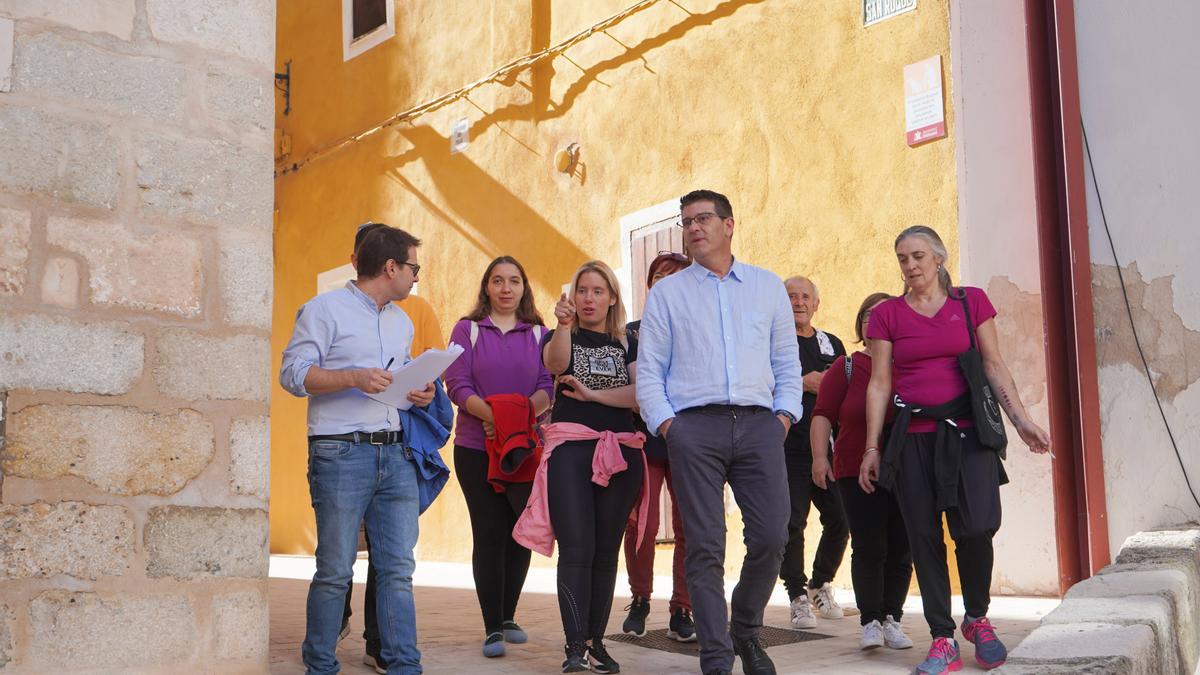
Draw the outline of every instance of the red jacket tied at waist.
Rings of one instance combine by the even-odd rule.
[[[531,399],[519,394],[498,394],[486,397],[485,402],[491,406],[494,420],[494,436],[485,440],[485,448],[489,458],[488,479],[496,492],[505,492],[507,484],[533,481],[542,455],[542,447],[536,431],[536,420]]]
[[[592,482],[606,487],[612,475],[626,470],[628,466],[620,449],[620,445],[642,450],[646,437],[640,432],[628,432],[596,431],[582,424],[560,422],[545,426],[545,446],[526,508],[513,529],[513,538],[523,546],[546,556],[552,555],[555,537],[550,517],[547,484],[548,464],[554,449],[563,443],[573,441],[597,440],[592,462]],[[643,541],[648,512],[649,474],[643,451],[643,485],[636,508],[638,512],[637,541]]]

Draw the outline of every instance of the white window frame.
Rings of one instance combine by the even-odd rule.
[[[632,249],[633,233],[651,225],[658,224],[662,226],[645,231],[647,233],[674,226],[674,221],[680,217],[679,199],[674,198],[620,217],[619,225],[621,268],[614,270],[622,287],[621,292],[627,316],[632,316]]]
[[[395,0],[387,0],[385,4],[386,8],[386,23],[357,39],[353,39],[353,0],[342,0],[343,57],[345,62],[388,40],[395,35]]]

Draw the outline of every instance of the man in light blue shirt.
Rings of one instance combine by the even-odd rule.
[[[380,658],[391,675],[421,673],[411,581],[419,511],[418,474],[412,455],[401,442],[403,431],[397,409],[367,396],[384,391],[394,379],[388,367],[408,362],[413,333],[413,322],[392,302],[407,297],[418,276],[417,249],[420,240],[401,230],[382,225],[366,234],[358,250],[358,278],[340,289],[318,295],[299,310],[291,339],[283,354],[279,383],[294,396],[308,397],[309,487],[317,525],[316,569],[307,598],[307,627],[302,653],[307,673],[314,675],[336,674],[341,666],[334,655],[357,548],[359,524],[364,522],[374,547],[370,554],[377,570],[377,604],[382,645]],[[433,384],[407,395],[415,405],[426,406],[433,400]]]
[[[791,307],[782,281],[771,272],[734,260],[730,247],[735,224],[729,199],[717,192],[698,190],[681,197],[681,222],[687,247],[695,262],[687,269],[657,282],[649,294],[641,323],[636,399],[649,429],[666,437],[674,485],[688,542],[686,573],[701,650],[701,670],[706,674],[731,673],[735,654],[740,656],[746,675],[772,675],[776,672],[759,639],[764,609],[773,589],[787,538],[789,501],[783,445],[788,429],[802,415],[802,379]],[[744,515],[744,536],[747,552],[732,600],[732,615],[727,635],[724,589],[725,528],[724,485],[728,482]]]

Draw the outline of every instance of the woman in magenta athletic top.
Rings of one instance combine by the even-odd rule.
[[[969,330],[974,330],[989,384],[1020,437],[1034,453],[1049,451],[1049,435],[1029,418],[999,350],[994,308],[981,288],[951,286],[946,249],[935,231],[922,225],[904,230],[895,240],[895,250],[905,285],[905,293],[874,308],[868,328],[876,364],[893,363],[893,368],[874,367],[868,387],[866,447],[859,474],[860,487],[870,493],[878,485],[894,490],[904,518],[926,618],[934,640],[926,660],[913,671],[921,675],[949,672],[962,668],[956,640],[942,523],[943,511],[953,539],[966,612],[961,628],[964,637],[975,645],[975,660],[986,669],[1003,664],[1008,654],[987,619],[993,560],[992,539],[1002,520],[999,486],[1007,481],[999,453],[980,444],[974,428],[967,382],[958,363],[958,356],[970,348]],[[898,410],[895,427],[881,458],[880,435],[893,389]]]

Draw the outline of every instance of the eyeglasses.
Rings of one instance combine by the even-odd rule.
[[[712,218],[719,217],[719,214],[712,212],[704,212],[692,217],[683,218],[676,224],[681,228],[687,230],[694,222],[703,226]]]
[[[657,252],[655,260],[662,258],[665,258],[673,261],[687,264],[691,264],[691,259],[687,256],[678,252],[666,250],[661,250]]]
[[[414,277],[418,276],[421,268],[420,264],[403,261],[396,261],[398,264],[405,265],[411,268]]]

